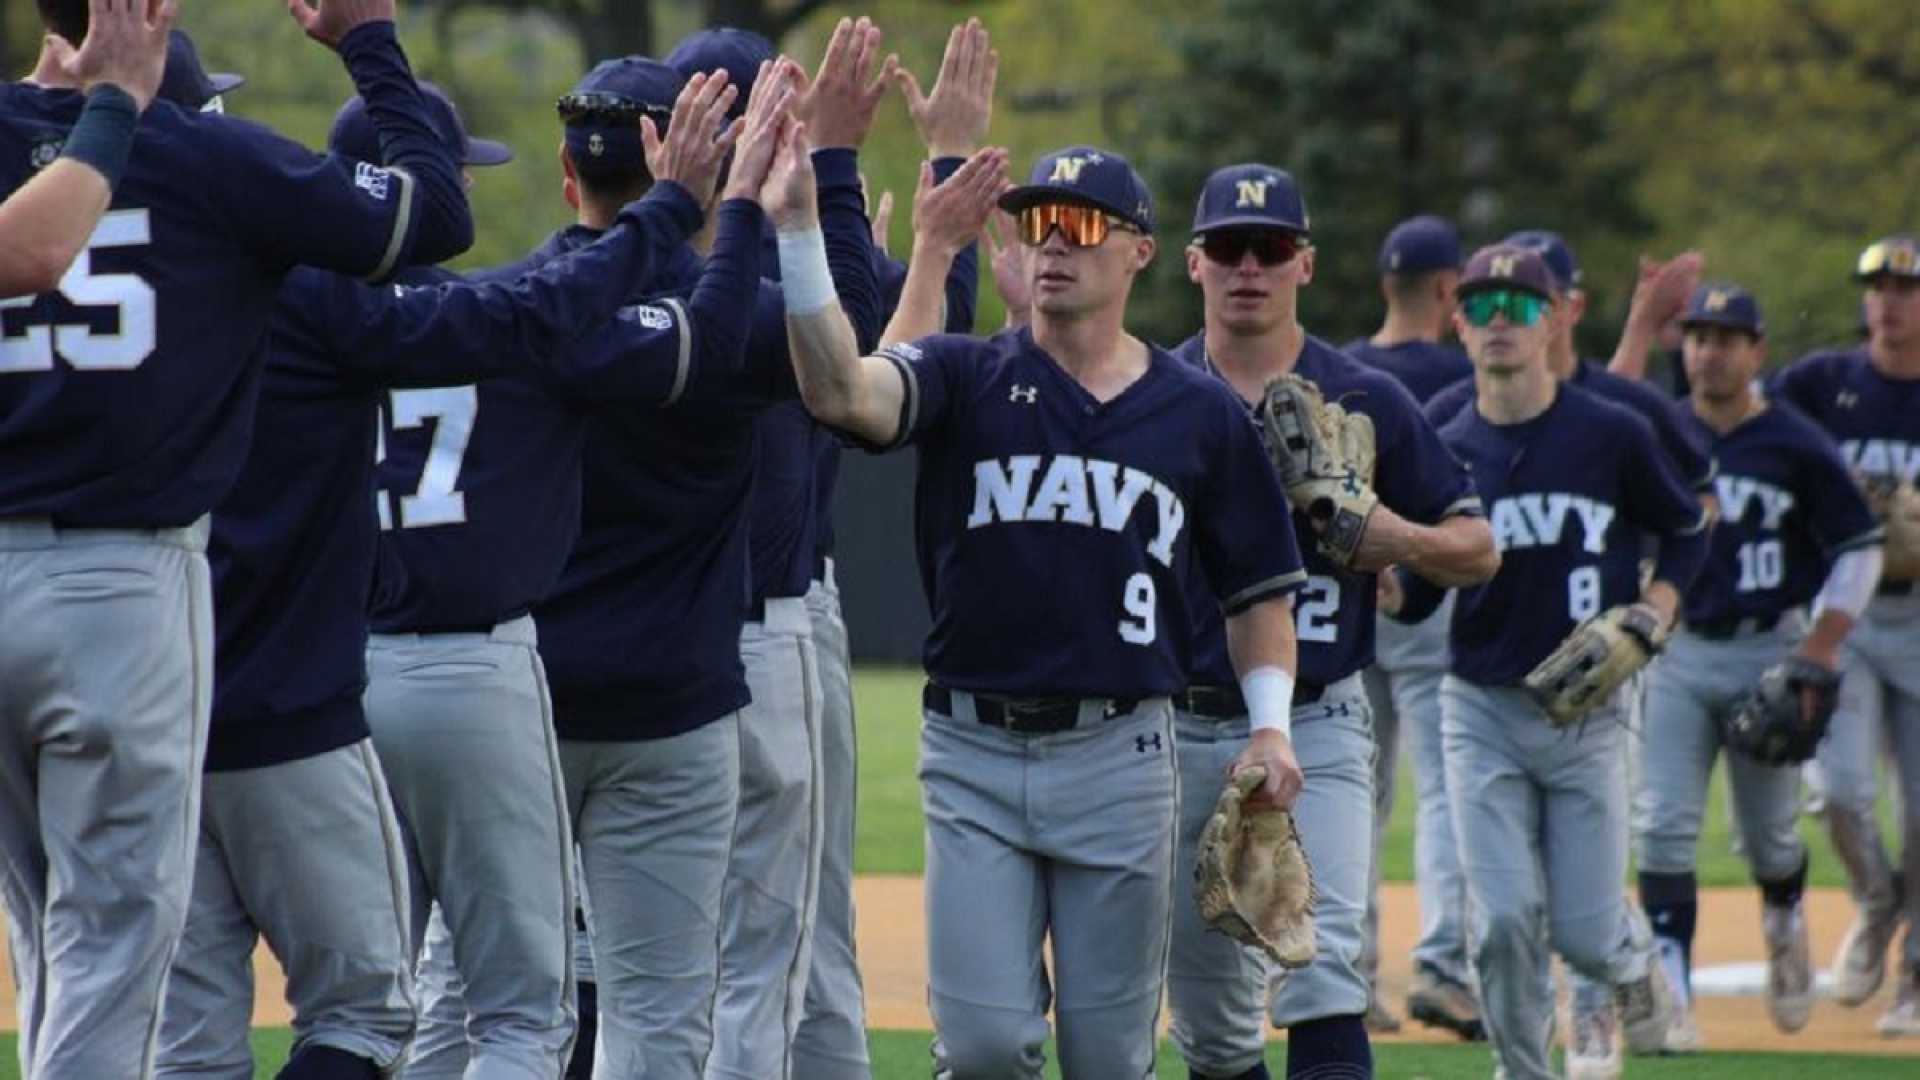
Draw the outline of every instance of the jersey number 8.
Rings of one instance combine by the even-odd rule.
[[[129,209],[106,213],[90,238],[88,248],[81,251],[60,281],[58,292],[73,306],[94,309],[111,308],[118,327],[114,332],[101,332],[84,322],[28,324],[20,336],[0,336],[0,374],[53,371],[56,352],[78,371],[111,371],[136,369],[153,353],[156,343],[156,294],[142,277],[131,273],[94,274],[92,254],[96,249],[138,247],[151,243],[149,210]],[[35,295],[0,300],[0,318],[6,310],[31,306],[40,299]]]

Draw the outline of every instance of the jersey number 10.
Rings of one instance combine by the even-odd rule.
[[[101,332],[84,322],[27,324],[19,336],[0,336],[0,374],[53,371],[56,353],[77,371],[115,371],[136,369],[153,353],[156,343],[156,294],[148,282],[135,273],[94,273],[92,255],[97,249],[143,247],[151,243],[149,210],[129,209],[106,213],[88,241],[60,281],[58,292],[73,306],[94,309],[110,309],[118,326],[114,332]],[[0,319],[5,311],[35,304],[37,295],[0,300]]]

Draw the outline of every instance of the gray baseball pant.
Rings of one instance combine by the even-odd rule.
[[[1385,673],[1392,705],[1413,772],[1416,799],[1414,844],[1415,878],[1420,914],[1420,934],[1413,953],[1414,964],[1457,982],[1470,985],[1466,930],[1466,892],[1448,797],[1441,734],[1440,683],[1449,662],[1448,638],[1454,594],[1450,592],[1442,604],[1427,620],[1411,626],[1381,617],[1376,624],[1376,671]],[[1377,930],[1377,906],[1369,905],[1369,938]],[[1384,830],[1384,817],[1375,832]]]
[[[482,633],[373,635],[369,643],[366,712],[397,806],[409,860],[413,957],[420,957],[432,907],[452,939],[460,995],[449,1000],[442,974],[408,1063],[408,1080],[552,1080],[563,1071],[574,1035],[572,846],[548,695],[532,618],[523,616]]]
[[[1893,747],[1903,818],[1901,866],[1905,880],[1904,917],[1908,924],[1899,969],[1903,975],[1920,969],[1920,890],[1920,590],[1906,596],[1881,596],[1870,604],[1844,644],[1842,664],[1844,674],[1838,706],[1817,755],[1826,786],[1826,818],[1836,853],[1847,871],[1854,902],[1876,919],[1893,918],[1901,901],[1894,882],[1894,871],[1874,810],[1883,732]]]
[[[942,1080],[1041,1077],[1048,1004],[1054,1005],[1061,1073],[1065,1080],[1116,1080],[1151,1076],[1169,936],[1178,792],[1171,705],[1164,697],[1141,702],[1129,713],[1106,718],[1106,701],[1081,701],[1078,727],[1054,734],[1017,734],[978,723],[971,694],[954,692],[952,717],[928,711],[922,733],[920,774],[926,815],[929,1000],[936,1029],[934,1075]],[[1043,959],[1043,946],[1050,936],[1054,966],[1051,980]]]
[[[1622,890],[1628,852],[1621,702],[1595,709],[1578,728],[1557,731],[1522,689],[1478,685],[1448,674],[1441,683],[1442,733],[1450,798],[1470,900],[1471,954],[1480,988],[1484,1021],[1497,1058],[1510,1080],[1542,1080],[1553,1076],[1548,1056],[1555,1002],[1541,990],[1551,948],[1576,971],[1613,987],[1645,977],[1652,943],[1637,933]]]
[[[409,901],[404,851],[382,768],[369,739],[330,751],[270,767],[206,773],[191,909],[168,983],[161,1023],[157,1076],[249,1080],[255,1075],[248,1031],[254,1002],[253,953],[262,936],[286,972],[296,1046],[327,1046],[368,1060],[386,1071],[398,1067],[417,1023],[410,965]]]
[[[740,753],[738,713],[730,715],[669,738],[628,742],[560,740],[560,756],[573,832],[579,842],[598,990],[598,1030],[594,1080],[699,1080],[712,1047],[722,895],[739,802]]]
[[[1336,1016],[1365,1013],[1370,989],[1360,965],[1367,885],[1370,879],[1373,755],[1370,712],[1361,676],[1354,675],[1328,686],[1319,701],[1293,710],[1292,741],[1306,783],[1293,810],[1320,895],[1314,911],[1317,952],[1312,965],[1269,982],[1273,975],[1262,955],[1207,927],[1196,910],[1191,885],[1200,836],[1223,788],[1229,767],[1247,745],[1250,730],[1245,717],[1224,721],[1176,714],[1181,787],[1172,945],[1167,974],[1170,1036],[1193,1071],[1212,1076],[1236,1076],[1263,1060],[1268,1019],[1277,1027]]]
[[[1362,945],[1359,967],[1368,984],[1370,999],[1376,994],[1378,962],[1380,847],[1394,808],[1401,741],[1404,731],[1393,699],[1391,676],[1383,669],[1373,666],[1363,670],[1361,675],[1372,718],[1373,738],[1375,744],[1370,869],[1362,931]]]
[[[753,701],[739,715],[739,805],[722,904],[719,980],[713,1018],[714,1040],[706,1071],[707,1080],[784,1080],[792,1074],[792,1040],[800,1021],[810,966],[811,935],[819,883],[821,822],[818,737],[820,690],[810,617],[801,597],[766,599],[763,619],[744,624],[739,647]]]
[[[22,1075],[40,1080],[89,1080],[150,1075],[167,972],[182,934],[189,902],[212,688],[213,624],[205,522],[177,530],[65,530],[37,521],[0,519],[0,843],[19,1023],[18,1054]]]
[[[1646,722],[1639,728],[1640,770],[1633,792],[1633,828],[1640,871],[1673,874],[1693,872],[1712,768],[1722,746],[1720,723],[1758,683],[1762,673],[1788,653],[1803,627],[1797,620],[1791,627],[1712,641],[1683,630],[1675,634],[1647,673]],[[1740,753],[1727,754],[1730,791],[1738,828],[1756,881],[1777,882],[1798,873],[1807,852],[1796,830],[1798,767],[1766,766]]]
[[[857,800],[857,747],[849,647],[833,560],[828,559],[824,576],[813,584],[805,599],[811,623],[822,694],[821,725],[815,744],[820,754],[820,801],[822,808],[821,868],[809,975],[801,1022],[793,1041],[794,1073],[797,1080],[870,1080],[871,1070],[866,1031],[864,989],[855,946],[855,908],[853,891],[855,824]]]

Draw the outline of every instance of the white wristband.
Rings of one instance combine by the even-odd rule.
[[[1295,685],[1295,676],[1276,666],[1261,666],[1247,672],[1240,680],[1241,691],[1247,707],[1250,726],[1253,731],[1277,730],[1290,738],[1292,701]]]
[[[823,310],[836,301],[837,296],[827,258],[822,230],[818,226],[802,230],[777,232],[777,245],[785,310],[789,315],[809,315]]]

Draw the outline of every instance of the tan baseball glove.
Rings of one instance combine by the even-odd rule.
[[[1883,523],[1885,532],[1882,580],[1895,581],[1920,579],[1920,493],[1910,481],[1897,484],[1869,484],[1865,487],[1870,507]]]
[[[1525,677],[1524,686],[1557,727],[1568,726],[1608,699],[1615,690],[1646,665],[1663,646],[1667,635],[1657,611],[1643,604],[1616,606],[1581,623],[1560,646]]]
[[[1370,417],[1326,402],[1318,386],[1293,372],[1269,382],[1259,411],[1268,436],[1268,449],[1292,505],[1310,516],[1319,532],[1318,548],[1340,566],[1351,566],[1378,499],[1372,488],[1375,459],[1375,430]]]
[[[1253,765],[1229,779],[1201,836],[1195,868],[1195,896],[1198,913],[1212,928],[1246,944],[1259,947],[1275,962],[1288,970],[1306,967],[1315,957],[1314,906],[1318,895],[1292,813],[1268,804],[1245,805],[1248,797],[1266,781],[1266,769]]]

